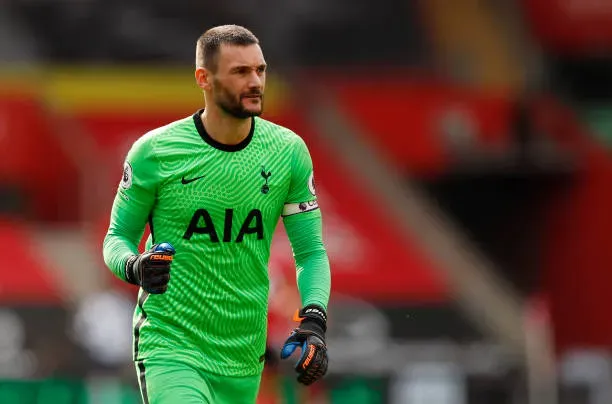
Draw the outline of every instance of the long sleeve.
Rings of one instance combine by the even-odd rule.
[[[297,283],[303,307],[310,304],[317,304],[327,309],[331,286],[331,277],[329,261],[322,238],[322,222],[320,209],[308,212],[284,217],[284,225],[293,250],[296,267]]]
[[[158,165],[151,144],[151,136],[144,136],[134,143],[125,160],[123,174],[115,196],[112,208],[109,227],[103,243],[103,254],[105,263],[113,273],[121,279],[125,280],[125,263],[130,256],[138,253],[138,245],[143,235],[144,229],[152,211],[155,201],[158,182]]]
[[[292,164],[292,177],[290,187],[283,211],[283,220],[286,231],[291,244],[296,265],[298,287],[303,307],[310,304],[317,304],[327,309],[331,287],[331,277],[329,260],[325,248],[322,235],[322,215],[317,202],[312,161],[308,148],[302,139],[298,137],[294,148]]]

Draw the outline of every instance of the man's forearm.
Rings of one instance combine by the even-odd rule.
[[[128,258],[138,253],[136,246],[124,237],[109,231],[104,239],[103,248],[103,255],[105,263],[112,272],[121,279],[127,281],[125,271],[125,265]]]
[[[322,250],[309,253],[302,256],[296,256],[297,278],[297,282],[303,306],[314,304],[327,309],[330,293],[330,272],[329,263],[326,251]]]
[[[297,283],[303,306],[313,304],[318,305],[326,309],[329,300],[331,284],[331,278],[329,261],[322,238],[322,225],[321,214],[318,210],[310,212],[298,214],[284,218],[284,225],[292,246],[296,263],[297,277]]]
[[[127,281],[125,271],[125,266],[127,259],[131,256],[138,254],[138,245],[144,231],[144,219],[140,219],[136,216],[139,214],[138,210],[124,203],[125,202],[121,195],[117,194],[112,209],[109,228],[105,237],[103,244],[103,255],[105,263],[113,273],[121,279]]]

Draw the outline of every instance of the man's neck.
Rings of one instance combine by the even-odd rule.
[[[200,116],[205,129],[209,136],[216,141],[222,144],[231,145],[235,145],[240,143],[248,137],[251,129],[251,118],[243,119],[234,118],[214,107],[205,109]]]

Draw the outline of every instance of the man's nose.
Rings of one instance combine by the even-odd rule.
[[[262,85],[262,81],[260,75],[256,73],[258,72],[253,72],[250,74],[249,81],[249,88],[254,89],[252,88],[256,88],[260,89]]]

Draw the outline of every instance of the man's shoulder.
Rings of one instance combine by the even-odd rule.
[[[291,129],[279,124],[269,120],[257,116],[256,121],[256,125],[259,127],[258,130],[261,134],[264,137],[274,141],[286,143],[294,143],[302,140],[300,136],[296,132]]]
[[[193,117],[189,116],[166,124],[148,131],[134,141],[134,148],[152,148],[157,146],[161,142],[167,142],[171,141],[176,137],[174,135],[187,131],[192,130],[193,126]]]
[[[193,130],[194,127],[193,122],[193,116],[188,116],[175,121],[171,122],[159,127],[153,129],[144,134],[141,138],[155,140],[160,140],[169,136],[173,134],[187,130]]]

